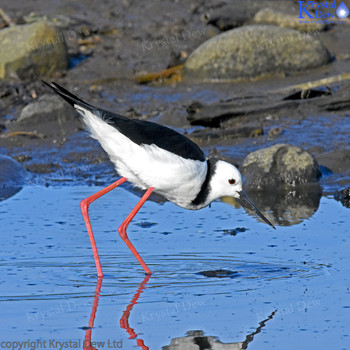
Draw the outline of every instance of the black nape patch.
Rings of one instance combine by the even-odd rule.
[[[192,202],[193,205],[196,206],[200,205],[205,202],[209,194],[210,189],[209,184],[211,179],[215,172],[216,167],[217,159],[211,159],[211,158],[207,160],[207,172],[206,177],[203,183],[199,192],[196,197]]]

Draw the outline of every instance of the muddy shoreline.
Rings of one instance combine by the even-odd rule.
[[[143,85],[138,84],[132,79],[142,73],[159,71],[179,63],[204,41],[220,32],[220,15],[223,5],[206,2],[174,3],[170,1],[146,3],[123,1],[117,5],[110,0],[101,4],[84,3],[72,4],[50,1],[39,7],[37,1],[26,1],[20,9],[8,3],[2,7],[12,19],[18,22],[33,11],[37,17],[45,16],[50,20],[56,18],[57,26],[65,36],[71,61],[71,69],[46,79],[56,81],[93,104],[135,118],[151,120],[174,128],[190,137],[202,147],[207,155],[214,154],[226,158],[239,165],[247,154],[260,148],[278,143],[287,143],[300,146],[315,156],[323,172],[321,183],[325,193],[332,193],[347,186],[350,178],[349,120],[350,110],[349,80],[345,79],[323,84],[322,79],[341,76],[350,71],[350,25],[335,25],[317,34],[332,55],[332,62],[320,68],[290,75],[274,75],[252,80],[244,80],[228,83],[202,83],[190,81],[154,83]],[[116,175],[112,165],[99,145],[87,136],[78,118],[74,113],[67,118],[54,119],[49,117],[19,121],[23,107],[51,92],[37,79],[28,81],[1,81],[0,86],[1,103],[0,126],[0,152],[21,162],[29,174],[28,183],[50,184],[91,183],[101,184],[111,182]],[[248,1],[244,3],[245,23],[261,8],[270,7],[283,11],[296,5],[292,2]],[[298,96],[305,90],[294,86],[317,81],[322,82],[315,88],[309,89],[309,97]],[[193,122],[193,116],[202,114],[212,122]],[[85,44],[78,44],[84,34]],[[230,114],[228,118],[224,108],[230,109]],[[213,21],[214,13],[219,20]],[[78,60],[73,68],[73,59]]]

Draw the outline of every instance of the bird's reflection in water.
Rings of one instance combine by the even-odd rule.
[[[245,340],[242,342],[226,343],[222,343],[217,337],[213,336],[205,336],[203,331],[199,330],[193,331],[188,331],[185,337],[173,338],[168,346],[163,346],[161,350],[178,350],[182,349],[191,350],[209,349],[216,350],[244,350],[248,348],[248,344],[252,342],[256,334],[260,333],[263,327],[265,327],[267,321],[273,318],[277,310],[275,310],[264,320],[260,322],[256,330],[252,333],[247,335]]]
[[[121,328],[125,329],[129,335],[129,339],[133,339],[137,338],[137,334],[135,333],[134,329],[130,327],[129,323],[129,319],[130,313],[131,312],[134,305],[137,304],[139,297],[146,287],[146,285],[151,275],[147,275],[144,279],[140,284],[136,292],[131,301],[126,308],[120,320],[120,324]],[[139,347],[144,350],[148,350],[149,349],[144,343],[142,339],[138,338],[136,342]]]
[[[266,326],[266,322],[272,319],[277,310],[274,310],[268,317],[260,322],[256,330],[250,334],[248,334],[243,342],[223,343],[216,337],[212,336],[205,336],[203,332],[199,330],[187,332],[185,337],[173,338],[168,346],[163,346],[161,350],[190,349],[188,350],[209,349],[217,350],[221,349],[242,350],[248,348],[248,344],[252,342],[256,334],[260,333],[262,329]],[[127,306],[120,320],[120,327],[126,330],[129,335],[129,339],[136,339],[137,346],[144,350],[148,350],[150,348],[145,345],[143,339],[139,338],[134,329],[129,326],[129,317],[134,305],[138,303],[138,299],[145,289],[151,275],[147,275],[140,284],[130,303]],[[103,278],[98,278],[96,286],[95,295],[89,322],[85,335],[83,350],[97,350],[91,345],[92,341],[92,333],[100,295]]]
[[[120,320],[120,324],[121,328],[125,329],[129,335],[129,339],[136,339],[136,343],[140,348],[144,350],[148,350],[150,348],[145,345],[143,340],[138,337],[133,328],[130,327],[129,322],[129,317],[134,305],[137,304],[139,298],[142,293],[146,287],[146,285],[151,275],[147,275],[144,279],[140,284],[136,292],[131,301],[127,306]],[[91,346],[92,340],[92,330],[94,327],[94,323],[98,305],[101,289],[103,277],[97,279],[96,287],[93,305],[88,326],[85,334],[85,338],[83,348],[85,350],[95,350],[95,348]]]
[[[85,337],[83,345],[83,349],[86,350],[95,350],[95,348],[91,346],[92,328],[93,330],[95,318],[97,310],[100,294],[102,283],[103,278],[98,278],[97,280],[95,293],[92,310],[91,313],[87,329],[85,335]]]

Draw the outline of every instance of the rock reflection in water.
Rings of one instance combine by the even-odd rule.
[[[307,184],[288,188],[288,187],[267,188],[263,191],[246,191],[252,201],[256,206],[274,225],[283,226],[290,226],[298,224],[311,217],[315,214],[319,206],[322,194],[322,190],[319,183],[305,185]],[[226,198],[222,200],[231,204],[237,207],[237,203],[234,203]],[[253,213],[248,212],[249,214],[254,215]]]
[[[25,181],[26,173],[22,165],[13,159],[9,157],[4,155],[0,155],[0,201],[8,198],[20,191]]]

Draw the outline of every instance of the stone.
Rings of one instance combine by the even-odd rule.
[[[23,166],[15,160],[10,157],[4,155],[0,155],[0,201],[10,197],[19,191],[22,187],[25,182],[26,178],[26,172]]]
[[[317,159],[320,165],[324,166],[331,170],[333,173],[344,174],[350,174],[350,150],[349,148],[345,148],[342,150],[336,150],[323,153],[321,155],[317,156]]]
[[[30,24],[13,26],[0,30],[0,45],[1,49],[0,62],[0,79],[32,79],[41,76],[49,75],[56,71],[65,70],[68,66],[68,60],[67,51],[63,34],[59,34],[55,28],[44,22],[38,22]]]
[[[43,94],[38,100],[31,103],[24,107],[21,112],[20,116],[17,121],[18,123],[36,125],[34,124],[51,121],[56,121],[61,122],[68,121],[75,117],[77,113],[72,107],[61,98],[59,96],[50,94]]]
[[[269,24],[276,25],[280,27],[290,28],[305,32],[309,32],[322,31],[326,29],[326,25],[323,23],[304,23],[298,18],[298,14],[290,14],[268,8],[264,8],[257,13],[256,14],[253,21],[257,24]]]
[[[334,198],[338,201],[340,201],[344,207],[349,208],[350,208],[350,187],[337,191],[334,195]]]
[[[273,74],[289,74],[316,68],[331,62],[330,53],[316,35],[302,33],[296,30],[269,25],[249,25],[225,32],[206,41],[191,54],[185,64],[183,73],[184,79],[188,79],[204,81],[230,81],[242,78],[253,78]]]
[[[301,184],[313,183],[319,180],[321,173],[319,166],[315,158],[311,154],[299,147],[286,144],[278,144],[270,147],[261,149],[251,153],[244,159],[240,169],[243,176],[245,186],[249,188],[260,189],[268,187],[277,187],[283,185],[295,186]]]

